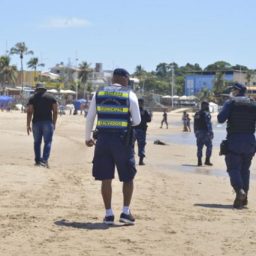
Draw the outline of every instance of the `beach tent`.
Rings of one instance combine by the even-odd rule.
[[[62,90],[61,88],[60,93],[63,94],[76,94],[76,92],[72,90]]]
[[[2,108],[6,108],[9,104],[13,102],[14,98],[13,100],[13,97],[9,96],[0,96],[0,107]]]
[[[55,94],[59,93],[58,92],[58,90],[54,89],[48,89],[47,92]]]

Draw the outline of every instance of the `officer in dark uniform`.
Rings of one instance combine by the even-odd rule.
[[[232,98],[226,101],[221,111],[217,117],[219,123],[223,123],[227,120],[227,153],[225,156],[225,160],[227,168],[227,171],[230,177],[230,182],[236,193],[236,197],[233,204],[234,208],[241,208],[247,205],[247,194],[249,189],[250,173],[250,169],[251,161],[255,153],[256,144],[254,135],[255,131],[256,115],[256,102],[245,96],[246,88],[244,85],[235,82],[232,87]]]
[[[198,166],[202,166],[202,158],[203,152],[202,152],[204,144],[206,147],[206,154],[205,165],[212,166],[212,162],[211,164],[210,159],[212,152],[212,145],[213,133],[212,129],[211,116],[209,110],[209,103],[205,101],[204,100],[201,104],[201,110],[197,112],[196,113],[194,117],[194,131],[197,141],[197,150]]]
[[[138,147],[138,155],[140,159],[139,160],[139,165],[145,165],[144,161],[143,160],[145,157],[145,151],[146,139],[147,123],[150,122],[151,122],[151,115],[148,111],[144,109],[144,100],[141,98],[138,100],[139,104],[141,119],[141,123],[138,125],[134,127],[135,133],[135,137],[137,141]]]

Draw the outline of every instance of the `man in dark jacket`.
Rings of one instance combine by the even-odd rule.
[[[31,131],[33,131],[34,141],[35,165],[39,166],[43,166],[49,168],[48,161],[50,155],[52,139],[53,134],[56,124],[58,112],[57,104],[56,100],[52,95],[48,94],[44,84],[38,83],[36,87],[35,93],[29,100],[27,108],[27,134],[29,135]],[[43,152],[41,155],[41,147],[42,139],[44,139],[44,145]],[[32,121],[32,128],[31,125],[31,119]]]
[[[232,87],[232,95],[231,99],[227,100],[217,118],[219,123],[223,123],[227,120],[227,153],[225,156],[225,160],[231,184],[236,193],[236,196],[233,205],[234,208],[242,208],[248,204],[247,197],[249,188],[250,174],[250,169],[251,161],[255,153],[256,143],[254,133],[255,133],[256,113],[256,102],[245,96],[246,88],[244,85],[235,82]]]
[[[151,115],[148,111],[144,109],[144,101],[141,97],[138,101],[140,110],[141,120],[140,124],[134,127],[135,133],[135,137],[137,141],[138,147],[138,155],[140,159],[139,160],[139,165],[145,165],[144,161],[143,160],[145,157],[146,136],[147,127],[148,127],[147,123],[150,122],[151,122]]]
[[[201,104],[201,110],[197,112],[196,113],[194,117],[194,131],[197,141],[197,150],[198,166],[202,166],[202,153],[203,147],[205,144],[206,148],[206,154],[205,165],[212,166],[212,162],[211,164],[210,159],[212,152],[212,145],[213,133],[211,120],[211,116],[209,110],[209,103],[205,101],[204,100]]]

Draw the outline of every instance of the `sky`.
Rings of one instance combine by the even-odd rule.
[[[255,24],[256,20],[256,0],[250,0],[164,0],[47,0],[22,0],[1,0],[0,6],[1,10],[0,19],[0,55],[3,55],[18,42],[25,42],[29,50],[33,50],[34,57],[38,57],[40,62],[45,63],[44,72],[61,62],[75,66],[84,61],[94,67],[96,63],[102,63],[105,70],[112,70],[118,67],[126,68],[131,73],[135,71],[136,66],[141,65],[146,71],[153,71],[159,63],[168,63],[175,62],[180,66],[197,63],[203,68],[212,63],[222,60],[228,62],[232,65],[240,64],[256,70],[256,52],[255,48],[256,36]],[[11,56],[11,63],[20,67],[18,56]],[[27,55],[24,59],[24,68],[31,56]]]

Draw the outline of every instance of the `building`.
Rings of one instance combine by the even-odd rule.
[[[216,72],[202,72],[198,73],[195,73],[186,75],[185,78],[185,95],[188,96],[194,95],[198,94],[201,90],[205,88],[209,90],[212,90],[214,86],[214,83],[216,79]],[[223,76],[223,82],[230,82],[234,81],[242,83],[246,85],[256,85],[256,78],[255,76],[251,76],[251,78],[249,82],[247,72],[233,71],[226,71]]]

